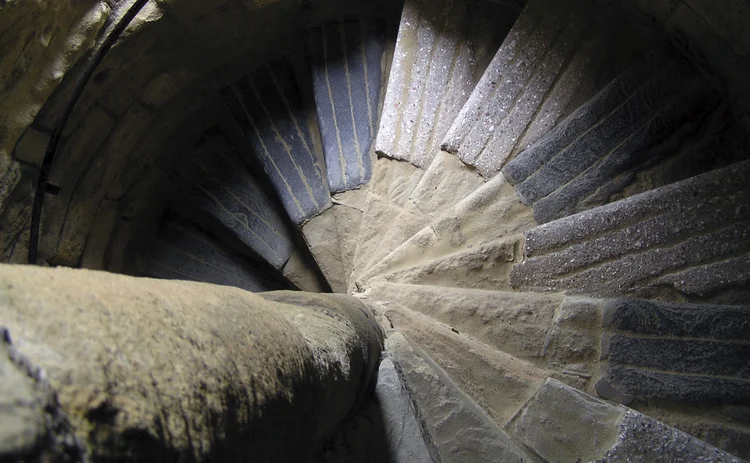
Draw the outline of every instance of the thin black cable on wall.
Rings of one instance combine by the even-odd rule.
[[[40,170],[32,210],[30,230],[30,237],[28,255],[28,263],[33,265],[37,264],[42,208],[49,181],[49,174],[58,149],[59,143],[68,121],[87,84],[106,55],[128,26],[149,0],[136,0],[115,26],[112,31],[104,40],[102,44],[84,70],[77,78],[72,97],[65,110],[58,125],[51,136]]]

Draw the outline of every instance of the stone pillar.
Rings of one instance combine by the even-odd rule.
[[[348,296],[282,292],[257,295],[234,288],[199,283],[135,278],[94,271],[0,265],[0,385],[0,457],[36,459],[66,455],[71,459],[177,461],[306,461],[321,434],[350,414],[371,390],[382,347],[382,331],[361,302]]]

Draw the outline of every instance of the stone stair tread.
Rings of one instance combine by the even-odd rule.
[[[313,143],[312,129],[307,122],[307,112],[295,80],[291,66],[283,62],[277,62],[256,69],[250,75],[222,90],[222,95],[253,149],[253,154],[268,176],[287,213],[294,223],[298,225],[329,207],[331,203],[324,168]]]
[[[456,154],[466,163],[475,166],[486,178],[498,171],[544,100],[568,56],[576,47],[586,21],[580,8],[547,0],[535,0],[526,6],[453,124],[442,143],[443,148]]]
[[[386,360],[392,359],[400,368],[416,404],[422,415],[443,462],[469,463],[485,461],[490,454],[495,461],[522,462],[534,460],[509,438],[507,434],[493,422],[489,416],[451,381],[447,374],[426,355],[415,347],[399,332],[394,332],[386,339],[386,351],[389,356]]]
[[[420,212],[428,216],[433,217],[450,208],[479,188],[485,181],[472,166],[468,166],[454,156],[444,151],[440,151],[433,160],[410,196],[410,200]]]
[[[311,218],[300,228],[307,246],[326,280],[334,293],[347,293],[347,270],[344,263],[341,251],[341,242],[338,232],[338,223],[334,208],[332,207]]]
[[[239,255],[223,245],[186,220],[175,217],[162,221],[160,234],[150,250],[146,259],[145,266],[141,273],[155,278],[174,279],[196,281],[236,287],[252,292],[270,291],[283,288],[280,284],[271,282],[267,277],[267,272],[260,269],[254,269]]]
[[[231,145],[222,136],[204,137],[189,160],[180,166],[173,182],[180,187],[180,192],[186,200],[212,217],[226,230],[230,232],[253,251],[277,269],[283,267],[291,255],[294,249],[293,239],[289,234],[283,219],[279,214],[277,204],[268,197],[232,150]]]
[[[368,183],[372,175],[372,163],[370,149],[377,125],[381,91],[382,61],[385,45],[385,39],[381,24],[375,20],[359,19],[326,24],[325,26],[311,29],[308,33],[306,42],[318,123],[326,162],[328,185],[332,193],[347,191]]]
[[[521,441],[528,449],[547,462],[571,463],[585,461],[610,462],[632,461],[634,455],[645,461],[691,461],[740,462],[740,460],[689,435],[635,411],[597,399],[551,378],[546,381],[506,427],[509,433]]]
[[[439,150],[440,142],[469,95],[476,81],[476,50],[499,34],[497,29],[510,28],[508,17],[516,14],[513,6],[498,4],[478,8],[450,1],[407,0],[404,5],[392,67],[388,82],[382,116],[375,146],[378,154],[410,162],[419,167],[427,167]],[[496,18],[496,29],[477,27],[477,23],[487,23]],[[487,31],[488,36],[478,37],[476,31]]]
[[[545,290],[555,289],[601,295],[612,295],[642,292],[649,288],[654,291],[678,291],[695,284],[703,295],[710,295],[720,289],[732,289],[748,279],[748,273],[743,265],[747,258],[746,240],[750,233],[750,212],[746,207],[750,190],[750,162],[746,161],[542,225],[526,232],[525,261],[514,268],[511,275],[511,283],[518,288]],[[690,279],[705,277],[705,272],[695,270],[708,265],[722,265],[722,270],[716,280],[698,281]],[[677,284],[663,285],[676,274],[681,277]]]

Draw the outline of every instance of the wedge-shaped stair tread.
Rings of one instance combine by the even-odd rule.
[[[519,440],[545,462],[573,463],[585,461],[612,462],[646,461],[740,462],[740,460],[698,439],[635,411],[599,400],[553,379],[548,379],[506,428],[510,434]]]
[[[746,403],[750,400],[750,307],[661,303],[626,299],[610,302],[605,311],[605,327],[613,331],[606,339],[606,349],[609,367],[604,377],[618,392],[637,397],[697,402],[713,402]]]
[[[271,291],[285,288],[268,280],[267,271],[253,267],[248,261],[188,221],[173,216],[165,218],[160,225],[160,232],[149,253],[144,272],[147,276],[158,278],[195,281],[236,287],[253,292]]]
[[[483,62],[482,53],[493,53],[517,14],[516,7],[510,4],[495,4],[488,2],[473,4],[448,1],[407,0],[404,6],[376,144],[376,151],[382,155],[410,162],[419,167],[427,167],[440,148],[441,141],[472,90],[477,78],[477,62]],[[490,23],[495,27],[484,27]],[[496,42],[495,49],[491,44]]]
[[[529,462],[534,461],[497,426],[483,410],[459,389],[450,379],[446,373],[423,353],[414,348],[401,333],[396,332],[390,335],[386,342],[386,352],[400,368],[417,406],[420,411],[439,453],[440,459],[445,463],[462,463],[485,462],[490,455],[495,461],[514,462]]]
[[[747,266],[750,234],[750,162],[746,161],[734,165],[539,226],[526,233],[525,252],[526,260],[512,269],[511,280],[512,286],[526,290],[564,290],[595,295],[613,295],[652,291],[676,291],[685,295],[709,297],[716,296],[718,291],[735,290],[747,296],[745,288],[750,281],[750,273]],[[699,271],[708,266],[713,272]]]
[[[212,217],[227,231],[231,232],[236,238],[277,269],[282,268],[292,254],[294,247],[293,241],[278,210],[278,205],[265,194],[251,174],[224,138],[219,136],[204,137],[186,161],[180,165],[175,183],[180,185],[180,192],[187,200]]]
[[[503,173],[514,184],[525,203],[533,206],[536,222],[543,223],[599,205],[587,200],[605,185],[614,186],[611,181],[619,176],[633,172],[666,156],[678,149],[684,137],[698,128],[703,119],[695,115],[709,113],[716,105],[716,99],[701,76],[687,64],[679,60],[668,60],[653,68],[656,57],[649,56],[639,61],[627,72],[617,78],[588,103],[582,106],[542,139],[518,155],[503,169]],[[604,195],[604,201],[630,182],[626,182]]]
[[[330,23],[323,27],[312,29],[307,35],[307,47],[311,70],[318,122],[320,129],[327,170],[328,182],[331,192],[347,191],[367,183],[372,175],[371,145],[377,126],[380,102],[382,71],[381,61],[384,53],[385,39],[381,24],[366,20],[350,20],[342,22]]]
[[[526,128],[536,114],[565,64],[577,47],[588,20],[583,7],[586,2],[578,2],[574,5],[548,0],[533,0],[526,6],[479,82],[443,141],[443,148],[458,155],[465,163],[475,166],[482,174],[488,177],[497,172],[522,136]]]
[[[307,110],[300,95],[291,66],[281,62],[266,65],[256,70],[248,76],[222,90],[222,96],[236,118],[252,148],[255,156],[267,174],[289,216],[297,225],[330,206],[329,190],[321,161],[315,151],[311,131],[307,121]]]

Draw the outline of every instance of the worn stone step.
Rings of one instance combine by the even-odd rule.
[[[511,282],[515,287],[527,290],[560,290],[597,295],[639,294],[657,296],[717,298],[730,297],[739,300],[747,296],[747,283],[750,277],[746,264],[750,250],[746,242],[750,234],[750,210],[747,206],[750,195],[750,162],[745,161],[734,165],[539,226],[526,232],[525,261],[514,268],[511,274]],[[718,271],[712,276],[707,268]]]
[[[382,24],[373,20],[362,19],[331,23],[309,30],[306,40],[308,61],[310,65],[313,90],[316,106],[316,111],[327,169],[328,185],[332,193],[347,191],[367,183],[372,175],[372,162],[370,150],[377,126],[381,96],[382,64],[385,42]]]
[[[498,172],[542,104],[570,56],[577,48],[590,16],[583,2],[561,4],[550,0],[533,0],[526,6],[453,124],[442,143],[443,149],[458,155],[464,162],[476,167],[486,178]]]
[[[533,206],[536,222],[543,223],[599,205],[633,181],[636,172],[677,152],[688,136],[698,130],[705,118],[694,114],[708,114],[716,107],[717,101],[699,76],[682,62],[668,61],[640,86],[623,96],[610,88],[604,90],[592,102],[581,107],[546,137],[517,156],[503,171],[514,184],[525,203]],[[593,106],[598,106],[591,111],[598,112],[605,111],[604,117],[593,120],[591,126],[579,122],[588,116],[581,116]],[[620,184],[611,181],[619,176],[623,177]],[[595,194],[601,198],[598,203],[590,197]],[[603,194],[599,190],[604,187],[610,190]],[[629,74],[622,80],[632,79]]]
[[[419,167],[427,167],[438,151],[442,139],[474,87],[478,73],[477,64],[485,61],[481,54],[493,53],[517,15],[517,6],[510,3],[478,2],[474,4],[446,1],[407,0],[404,5],[392,67],[389,77],[382,115],[375,146],[378,154],[410,162]],[[486,27],[489,23],[495,27]]]
[[[222,96],[241,127],[252,148],[254,157],[262,166],[275,189],[289,217],[298,225],[330,206],[330,197],[321,154],[315,151],[312,132],[318,128],[309,126],[307,115],[310,110],[303,102],[291,66],[284,62],[266,64],[241,80],[223,89]]]
[[[738,462],[742,461],[698,439],[647,416],[627,408],[602,401],[553,379],[548,379],[506,427],[507,431],[545,462],[574,463],[584,461],[612,462],[631,461],[635,457],[641,461],[687,461]]]
[[[381,275],[420,267],[448,256],[455,256],[461,253],[471,254],[472,250],[479,250],[483,245],[498,244],[502,239],[520,234],[534,226],[529,209],[521,203],[512,186],[501,176],[495,176],[471,194],[452,207],[445,210],[408,240],[378,262],[372,263],[366,273],[360,274],[357,280],[359,287],[364,288],[368,279]]]
[[[266,269],[255,266],[235,251],[226,247],[195,225],[176,216],[168,216],[161,222],[159,234],[151,247],[140,273],[144,275],[157,278],[196,281],[228,286],[233,286],[253,292],[271,291],[286,288],[278,281],[274,282]]]
[[[178,168],[172,179],[185,203],[185,210],[198,209],[213,218],[223,230],[230,233],[255,253],[277,269],[281,269],[288,260],[294,250],[294,241],[279,211],[279,205],[266,194],[239,158],[236,152],[225,138],[219,134],[204,136],[194,150]],[[205,221],[204,227],[209,226]]]
[[[302,227],[302,234],[305,240],[306,244],[318,265],[322,273],[334,292],[347,293],[347,272],[343,262],[336,218],[333,208],[329,208],[306,222]]]
[[[626,299],[609,302],[604,308],[604,326],[608,333],[603,340],[603,354],[609,365],[604,371],[603,380],[620,393],[640,398],[702,402],[727,402],[741,403],[750,397],[750,307],[701,304],[675,304]]]
[[[520,447],[474,402],[449,378],[448,374],[398,332],[393,332],[386,341],[386,353],[389,357],[384,362],[391,361],[398,366],[431,436],[441,460],[445,463],[484,462],[490,455],[495,461],[520,462],[529,462],[536,461]]]

